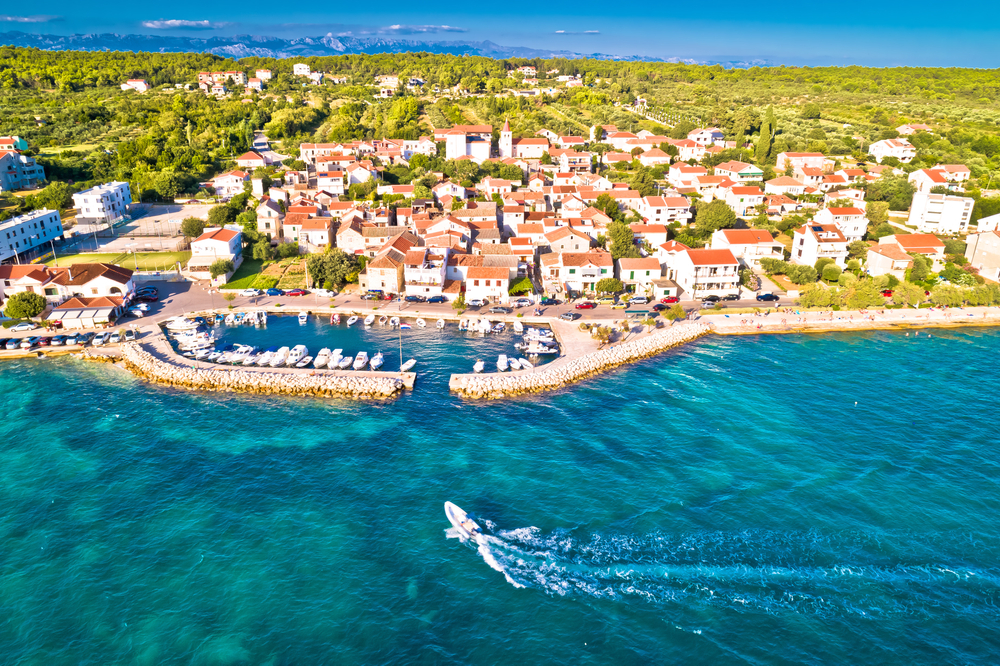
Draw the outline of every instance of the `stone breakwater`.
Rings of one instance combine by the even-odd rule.
[[[453,375],[451,386],[454,391],[465,397],[476,398],[498,398],[514,396],[524,393],[550,391],[616,367],[655,355],[669,348],[683,344],[709,333],[711,328],[703,324],[687,324],[668,329],[587,354],[550,370],[524,371],[508,374]]]
[[[397,378],[375,376],[361,377],[337,375],[326,372],[318,372],[314,374],[261,372],[250,370],[188,367],[162,360],[149,353],[138,343],[125,343],[120,346],[120,356],[126,368],[140,378],[156,383],[196,390],[242,392],[272,395],[288,395],[382,399],[395,396],[405,388],[403,382]]]

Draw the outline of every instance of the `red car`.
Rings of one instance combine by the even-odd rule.
[[[661,299],[660,303],[667,304],[679,303],[680,299],[676,296],[668,296]]]
[[[289,290],[285,292],[285,296],[303,296],[307,294],[307,292],[299,287],[295,289]]]
[[[587,301],[579,303],[574,307],[577,309],[592,309],[596,308],[596,303]]]
[[[889,289],[881,290],[881,294],[885,297],[890,297],[893,295],[893,291]]]

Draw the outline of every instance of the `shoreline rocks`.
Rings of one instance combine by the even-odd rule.
[[[665,350],[688,342],[711,332],[710,327],[703,324],[687,324],[671,328],[584,355],[556,368],[537,371],[524,371],[513,374],[492,373],[488,374],[456,375],[452,376],[452,390],[465,397],[493,399],[554,390],[616,367],[658,354]]]
[[[382,399],[394,397],[403,391],[404,385],[401,380],[389,377],[362,377],[342,376],[319,372],[315,374],[279,373],[245,370],[237,368],[198,368],[188,367],[162,360],[149,353],[137,341],[120,344],[120,355],[125,368],[141,379],[165,385],[196,390],[242,392],[269,395],[287,395],[368,399]]]

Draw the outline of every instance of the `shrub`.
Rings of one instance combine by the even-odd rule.
[[[615,294],[624,290],[624,285],[620,280],[608,277],[610,278],[603,278],[596,283],[595,289],[598,293]]]
[[[814,266],[818,274],[822,275],[825,267],[832,264],[835,264],[835,261],[831,258],[825,257],[817,260]]]
[[[811,266],[799,265],[789,265],[785,273],[792,283],[798,285],[806,285],[817,281],[818,274],[815,268]]]
[[[826,265],[822,268],[822,276],[824,280],[832,282],[839,279],[842,273],[842,269],[834,263]]]
[[[769,258],[762,258],[760,261],[761,266],[767,273],[777,275],[785,275],[790,265],[789,263],[781,260]]]
[[[683,319],[687,316],[683,308],[679,303],[674,303],[672,307],[662,313],[663,316],[671,321]]]
[[[463,292],[459,294],[458,298],[453,301],[452,304],[453,309],[459,311],[463,311],[466,307],[465,297],[465,293]]]
[[[183,220],[181,224],[180,230],[183,235],[189,238],[198,238],[203,232],[206,225],[205,221],[195,217],[188,217]]]
[[[288,241],[277,246],[276,251],[277,256],[281,259],[299,256],[299,247],[297,243],[292,241]]]
[[[235,271],[235,266],[233,261],[228,259],[222,259],[220,258],[212,263],[209,271],[213,280],[221,275],[225,275]]]
[[[7,301],[4,312],[6,316],[15,319],[25,319],[37,316],[45,310],[46,304],[45,298],[40,294],[27,291],[14,293]]]

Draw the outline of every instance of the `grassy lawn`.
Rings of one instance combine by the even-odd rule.
[[[50,146],[39,149],[39,154],[48,155],[56,155],[65,151],[91,152],[99,147],[99,145],[95,143],[89,144],[64,145],[56,146]]]
[[[261,271],[263,264],[261,260],[250,259],[245,257],[243,262],[231,278],[230,282],[222,286],[223,289],[242,289],[249,288]]]
[[[59,255],[57,261],[49,261],[45,263],[50,266],[56,265],[63,266],[81,263],[116,263],[122,267],[148,271],[169,270],[175,267],[178,261],[183,265],[191,258],[191,251],[183,251],[181,252],[169,252],[137,253],[133,256],[130,252],[128,255],[109,253],[85,254]]]

